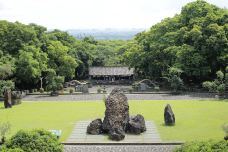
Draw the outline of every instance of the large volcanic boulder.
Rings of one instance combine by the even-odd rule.
[[[97,120],[93,120],[89,125],[87,128],[87,132],[88,134],[97,135],[102,133],[103,132],[102,129],[102,120],[100,119],[95,119]]]
[[[131,117],[127,127],[127,132],[133,134],[139,134],[145,131],[146,131],[146,127],[144,117],[142,115],[138,114],[139,115],[133,116]]]
[[[115,90],[114,88],[106,100],[105,103],[106,108],[104,121],[103,122],[103,130],[109,134],[110,139],[119,141],[120,140],[124,139],[125,135],[125,131],[129,120],[129,109],[128,100],[127,98],[120,89],[116,88]]]
[[[175,116],[170,105],[168,104],[167,104],[164,110],[164,117],[165,125],[174,125],[175,123]]]

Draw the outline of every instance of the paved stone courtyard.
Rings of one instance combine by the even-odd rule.
[[[160,136],[158,132],[156,127],[152,121],[146,121],[145,124],[146,122],[147,131],[139,135],[136,135],[126,134],[125,139],[121,141],[113,141],[108,139],[108,136],[102,135],[90,135],[86,133],[87,126],[88,126],[91,121],[79,121],[75,126],[75,127],[71,135],[67,141],[67,143],[157,143],[161,142]]]
[[[142,100],[204,100],[213,99],[213,96],[209,94],[205,93],[189,93],[178,95],[174,95],[166,93],[160,94],[156,94],[152,93],[154,94],[126,94],[128,100],[137,100],[141,101]],[[61,95],[54,97],[53,97],[49,95],[28,95],[24,98],[22,99],[25,101],[80,101],[103,100],[104,96],[106,96],[109,94],[79,94],[75,95]]]

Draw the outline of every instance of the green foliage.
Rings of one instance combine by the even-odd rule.
[[[198,151],[205,152],[223,152],[227,151],[228,147],[228,142],[224,140],[222,141],[215,141],[211,140],[211,141],[192,142],[186,143],[179,148],[178,148],[173,152],[194,152]]]
[[[39,93],[44,93],[44,89],[42,88],[41,87],[39,91],[41,92]]]
[[[13,83],[11,80],[5,80],[7,81],[3,80],[0,80],[0,96],[3,95],[4,91],[7,90],[11,89],[12,91],[15,87],[14,81]]]
[[[30,83],[34,81],[34,80],[38,81],[43,71],[47,69],[47,54],[43,52],[41,52],[39,48],[35,48],[34,46],[25,46],[22,51],[21,49],[19,52],[19,57],[16,63],[17,68],[16,69],[16,73],[17,79],[21,80],[24,83]]]
[[[167,77],[162,77],[165,78],[169,81],[170,85],[174,92],[177,92],[182,89],[184,84],[182,78],[181,80],[180,76],[183,71],[180,69],[174,67],[170,67],[172,68],[169,68],[169,73],[168,71]]]
[[[63,76],[56,76],[56,74],[54,70],[50,70],[47,77],[47,90],[52,91],[54,92],[62,89],[63,88],[64,78]]]
[[[133,42],[129,42],[129,46],[123,48],[125,64],[135,68],[139,75],[147,78],[151,78],[155,79],[160,77],[169,72],[169,67],[176,67],[182,69],[186,80],[188,80],[192,83],[198,84],[210,78],[214,73],[220,69],[224,69],[227,65],[228,57],[228,38],[228,21],[227,19],[228,13],[227,9],[218,8],[218,7],[210,4],[202,0],[199,0],[192,2],[183,7],[181,13],[171,18],[167,18],[156,24],[148,31],[137,34]]]
[[[204,82],[203,83],[203,87],[207,89],[211,92],[214,92],[212,91],[216,90],[217,86],[214,82],[206,81]]]
[[[18,148],[8,148],[4,145],[0,147],[0,151],[3,152],[24,152],[22,149]]]
[[[5,140],[6,134],[9,133],[11,126],[12,125],[8,122],[4,123],[0,123],[0,135],[2,140],[4,140]],[[5,141],[1,141],[3,142]]]
[[[75,91],[72,89],[70,89],[69,92],[71,94]]]
[[[217,79],[216,79],[213,81],[207,81],[203,82],[202,86],[207,89],[211,92],[214,91],[220,94],[223,94],[225,92],[226,86],[228,80],[226,79],[228,79],[227,74],[228,73],[226,70],[225,73],[226,71],[225,75],[222,71],[217,71],[216,74],[217,75]]]
[[[58,141],[57,137],[53,135],[49,132],[44,130],[38,130],[26,131],[20,130],[22,131],[18,131],[13,137],[12,135],[11,139],[6,143],[6,147],[9,148],[19,148],[23,150],[25,152],[32,152],[30,151],[37,152],[62,152],[63,150],[63,146]]]
[[[48,46],[49,65],[49,67],[55,70],[58,75],[63,76],[69,78],[73,78],[75,73],[75,69],[77,66],[77,64],[74,58],[73,58],[69,55],[68,54],[68,47],[63,45],[60,41],[50,41],[49,45]]]

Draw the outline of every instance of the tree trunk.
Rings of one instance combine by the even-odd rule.
[[[11,108],[12,107],[11,96],[11,90],[6,90],[4,93],[4,107],[7,108]]]

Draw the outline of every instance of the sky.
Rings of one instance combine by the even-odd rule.
[[[25,24],[34,23],[47,27],[49,29],[59,29],[63,30],[72,29],[104,29],[108,28],[123,29],[130,29],[134,28],[139,29],[147,29],[158,22],[167,17],[171,17],[175,15],[180,13],[182,6],[194,0],[0,0],[0,20],[7,20],[13,22],[17,21],[21,22]],[[228,0],[207,0],[208,2],[216,5],[223,8],[225,7],[228,8]]]

